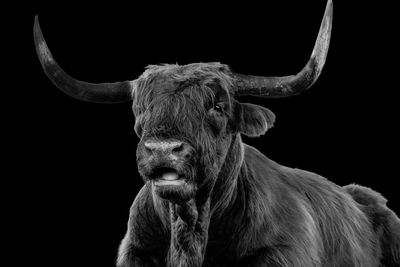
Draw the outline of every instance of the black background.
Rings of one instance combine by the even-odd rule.
[[[15,92],[22,95],[11,100],[16,142],[11,143],[15,148],[9,157],[18,161],[9,178],[15,182],[16,192],[10,202],[18,204],[12,208],[22,226],[18,231],[23,237],[18,239],[20,257],[45,266],[113,266],[119,244],[125,233],[130,205],[143,184],[137,173],[135,157],[137,138],[133,131],[134,119],[130,103],[115,105],[104,105],[81,102],[66,96],[53,85],[43,73],[33,45],[32,31],[34,15],[38,14],[44,36],[54,57],[64,70],[76,78],[91,82],[108,82],[134,79],[142,73],[146,65],[164,63],[220,62],[229,65],[236,72],[255,75],[278,76],[294,74],[306,64],[315,42],[326,3],[325,1],[284,1],[245,2],[225,4],[205,3],[160,4],[156,2],[123,6],[111,3],[87,5],[57,2],[47,5],[39,3],[31,4],[28,12],[19,14],[24,16],[17,35],[23,39],[24,62],[18,66],[24,74],[14,81]],[[334,17],[331,43],[326,64],[320,78],[310,90],[299,96],[281,99],[259,99],[252,97],[241,97],[239,101],[256,103],[272,110],[277,117],[275,126],[266,135],[256,139],[243,138],[246,143],[253,145],[278,163],[315,172],[340,185],[356,183],[370,187],[381,193],[389,200],[388,206],[400,214],[399,197],[397,193],[397,110],[395,92],[398,88],[389,71],[394,56],[391,52],[392,34],[388,34],[389,22],[378,5],[358,4],[353,1],[334,1]]]

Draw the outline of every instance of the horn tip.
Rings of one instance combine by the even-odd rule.
[[[36,14],[34,22],[34,30],[33,28],[34,36],[34,41],[36,50],[41,63],[44,64],[54,63],[54,60],[43,36],[40,25],[39,24],[38,16]]]
[[[38,15],[35,15],[33,31],[35,44],[37,45],[39,43],[43,41],[43,36],[41,30],[41,28],[39,22]]]
[[[35,15],[34,22],[34,28],[33,28],[35,36],[37,36],[38,33],[39,35],[41,31],[39,23],[38,15]]]
[[[328,12],[329,16],[332,16],[333,8],[333,2],[332,0],[328,0],[327,7]]]

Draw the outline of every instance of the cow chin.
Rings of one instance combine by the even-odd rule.
[[[197,199],[199,200],[208,198],[214,185],[218,172],[215,168],[206,168],[202,165],[199,164],[198,168],[180,169],[180,173],[172,174],[157,175],[157,178],[153,177],[148,180],[152,187],[155,194],[161,198],[177,204],[182,204],[191,200],[192,199]]]
[[[159,197],[174,203],[184,203],[195,197],[196,193],[196,168],[187,165],[186,168],[166,162],[158,162],[155,164],[150,164],[145,167],[147,168],[139,169],[141,172],[146,183],[150,184],[152,187],[152,191]]]
[[[178,204],[187,202],[195,197],[195,185],[191,182],[184,180],[178,184],[173,184],[165,183],[155,180],[151,181],[154,192],[160,197],[173,203],[177,203]]]

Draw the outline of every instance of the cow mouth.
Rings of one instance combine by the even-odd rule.
[[[183,176],[179,175],[178,171],[176,169],[167,167],[159,167],[161,168],[156,168],[151,175],[153,179],[152,180],[154,185],[157,186],[178,186],[182,185],[186,183],[186,181]]]

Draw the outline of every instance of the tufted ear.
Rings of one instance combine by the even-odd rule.
[[[275,115],[269,109],[256,105],[248,103],[241,103],[237,102],[236,109],[237,107],[236,114],[237,114],[236,118],[236,122],[238,126],[238,131],[247,136],[253,137],[257,137],[264,134],[268,129],[272,127],[275,120]]]

